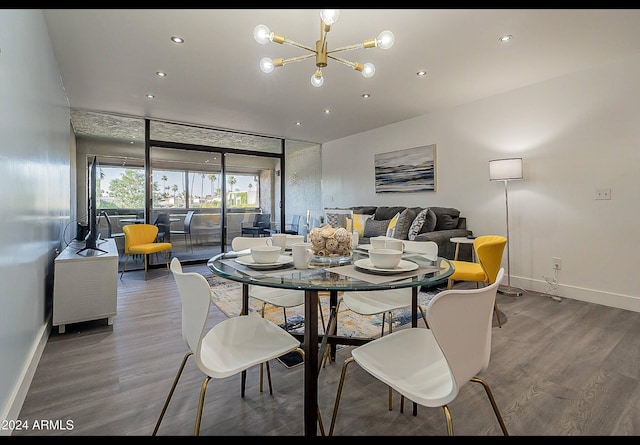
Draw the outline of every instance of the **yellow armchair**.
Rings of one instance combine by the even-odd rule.
[[[486,286],[494,283],[500,270],[503,254],[507,241],[506,237],[495,235],[486,235],[475,238],[473,246],[478,262],[472,262],[451,260],[455,272],[449,277],[448,284],[448,289],[451,289],[456,281],[466,281],[482,283]],[[501,328],[501,322],[497,306],[495,302],[494,307],[498,324]]]
[[[124,253],[127,255],[122,270],[120,278],[121,280],[124,273],[130,255],[143,255],[144,261],[145,280],[147,279],[148,263],[148,255],[154,253],[164,251],[167,269],[169,271],[168,253],[172,248],[171,242],[155,242],[159,230],[156,225],[148,224],[131,224],[123,227],[125,242]]]

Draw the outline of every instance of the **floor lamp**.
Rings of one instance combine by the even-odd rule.
[[[489,181],[504,181],[506,216],[507,250],[507,276],[508,280],[507,287],[498,289],[500,293],[511,296],[521,296],[523,293],[519,290],[511,287],[510,277],[510,247],[509,224],[508,193],[507,181],[514,180],[523,179],[523,165],[522,158],[510,158],[506,159],[489,160]]]

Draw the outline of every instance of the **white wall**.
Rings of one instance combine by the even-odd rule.
[[[55,249],[60,247],[64,229],[70,220],[71,160],[70,111],[41,10],[1,10],[0,13],[0,175],[0,189],[2,193],[2,216],[0,220],[0,358],[0,421],[17,417],[49,332]],[[10,431],[2,428],[0,435],[9,435]]]
[[[640,55],[608,65],[562,77],[444,111],[424,116],[327,143],[322,146],[323,206],[337,207],[363,205],[443,206],[459,208],[473,234],[506,234],[504,183],[488,181],[488,160],[506,157],[523,157],[525,180],[509,182],[511,285],[544,292],[548,287],[543,276],[553,276],[552,257],[562,258],[562,269],[558,274],[560,296],[640,311],[640,292],[632,268],[640,263],[638,194],[640,190]],[[437,192],[397,194],[376,194],[374,188],[374,154],[419,146],[437,144]],[[611,188],[612,200],[594,200],[596,188]],[[362,168],[352,168],[357,162]]]

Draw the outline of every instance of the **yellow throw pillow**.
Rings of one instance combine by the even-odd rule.
[[[400,212],[398,212],[390,221],[387,230],[386,236],[389,237],[394,237],[396,224],[400,216]]]
[[[365,221],[373,217],[373,215],[359,214],[353,214],[353,230],[358,232],[359,237],[363,237],[364,235],[364,231]]]

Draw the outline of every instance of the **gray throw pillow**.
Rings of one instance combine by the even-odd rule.
[[[435,230],[436,230],[437,221],[437,217],[432,208],[428,208],[426,209],[427,211],[425,221],[419,233],[424,233],[431,232]]]
[[[390,220],[376,220],[371,218],[366,220],[364,230],[364,237],[370,238],[371,237],[381,236],[385,236]]]
[[[413,241],[420,232],[422,228],[427,216],[428,208],[423,210],[419,213],[417,215],[412,222],[410,226],[409,230],[407,234],[407,239]]]
[[[412,223],[416,216],[416,211],[412,209],[408,208],[402,211],[396,223],[395,229],[394,238],[404,240],[408,239],[408,233]]]
[[[455,229],[458,224],[460,211],[454,208],[435,207],[431,208],[434,212],[436,216],[436,227],[432,230],[444,230]]]

